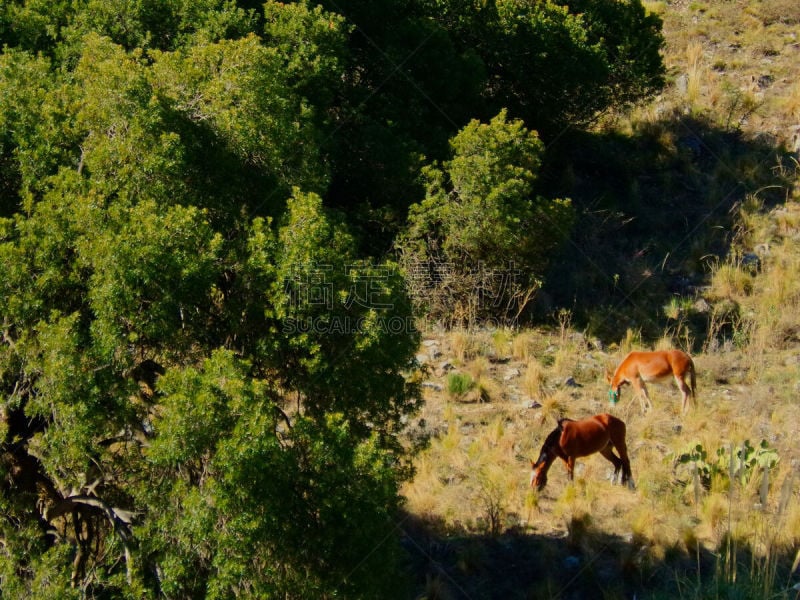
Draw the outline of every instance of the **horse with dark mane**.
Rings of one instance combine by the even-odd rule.
[[[540,491],[547,484],[547,472],[556,458],[560,458],[566,462],[569,480],[573,480],[576,458],[584,457],[599,452],[615,466],[614,482],[621,476],[621,482],[633,488],[632,474],[625,440],[626,426],[623,421],[607,413],[603,413],[581,420],[563,418],[558,421],[558,426],[545,439],[539,457],[532,465],[531,486],[536,486]],[[615,448],[620,455],[613,454]]]

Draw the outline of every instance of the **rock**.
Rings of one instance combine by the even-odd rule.
[[[588,343],[584,334],[580,332],[577,332],[570,334],[569,338],[571,342],[578,346],[582,345],[588,347]]]
[[[755,253],[751,252],[747,252],[742,256],[741,263],[742,267],[747,269],[753,274],[761,270],[761,260],[759,256]]]
[[[688,84],[689,78],[687,74],[681,74],[676,78],[675,83],[678,93],[682,95],[687,93],[688,88]]]
[[[605,345],[603,341],[597,338],[593,338],[591,341],[591,345],[595,350],[600,351],[605,351]]]
[[[564,382],[564,386],[569,387],[582,387],[581,384],[577,383],[573,377],[571,376],[570,376],[566,378]]]
[[[444,390],[444,386],[440,384],[433,382],[426,381],[421,384],[422,387],[425,388],[431,389],[435,391],[442,391]]]
[[[445,361],[439,365],[438,370],[441,374],[444,374],[449,372],[453,370],[455,368],[454,367],[449,361]]]
[[[710,304],[704,299],[700,297],[693,305],[693,310],[698,313],[703,314],[709,312],[711,308]]]

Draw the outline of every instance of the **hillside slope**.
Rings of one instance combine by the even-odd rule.
[[[685,239],[655,250],[682,255],[672,274],[690,282],[676,291],[641,274],[648,262],[632,262],[626,293],[636,298],[634,309],[593,286],[615,276],[601,263],[580,281],[584,295],[608,302],[601,315],[595,317],[578,302],[573,310],[558,309],[559,290],[552,293],[553,327],[519,331],[505,330],[427,331],[418,358],[424,364],[425,407],[409,429],[409,444],[417,447],[416,476],[405,488],[407,514],[397,525],[404,531],[418,598],[794,598],[800,529],[799,456],[794,428],[800,416],[800,211],[797,199],[797,128],[800,123],[800,5],[791,0],[647,2],[663,18],[670,85],[661,96],[627,116],[607,117],[601,130],[619,140],[638,138],[687,155],[681,185],[698,184],[686,200],[700,198],[725,209],[725,219],[708,229],[722,229],[715,242],[721,250],[709,256],[706,230],[688,227]],[[547,487],[540,493],[529,488],[530,463],[559,416],[577,418],[609,410],[626,421],[636,491],[609,484],[610,465],[599,454],[579,461],[574,484],[568,484],[563,464],[554,464]],[[681,347],[692,352],[698,369],[698,403],[687,415],[680,415],[679,393],[672,382],[649,386],[655,408],[645,415],[627,387],[618,406],[609,405],[604,375],[632,348]],[[759,152],[725,152],[737,143]],[[756,171],[760,176],[735,184],[737,177]],[[641,198],[643,178],[636,174],[639,185],[630,195]],[[576,276],[564,289],[578,289]],[[624,239],[618,252],[631,251]]]

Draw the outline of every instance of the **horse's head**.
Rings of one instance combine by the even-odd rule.
[[[530,486],[535,487],[539,490],[542,490],[545,486],[547,482],[547,472],[548,462],[544,451],[536,461],[531,461],[532,473],[531,472]]]
[[[615,383],[614,376],[610,371],[606,370],[605,374],[605,378],[610,387],[608,394],[609,402],[613,405],[617,404],[620,398],[620,388],[623,382],[619,382]]]
[[[563,455],[563,451],[560,449],[559,440],[563,430],[564,424],[573,420],[566,418],[558,420],[558,426],[548,434],[543,443],[539,456],[535,462],[531,460],[532,471],[530,483],[531,487],[536,486],[539,490],[543,489],[547,482],[547,473],[551,465],[556,458]]]

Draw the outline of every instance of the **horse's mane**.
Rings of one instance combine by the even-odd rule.
[[[558,446],[560,437],[562,430],[561,419],[558,426],[548,434],[543,443],[543,448],[548,448],[551,446]]]
[[[557,420],[557,427],[550,432],[546,437],[543,443],[543,448],[547,447],[548,448],[552,446],[558,446],[560,437],[563,431],[563,427],[564,423],[568,422],[572,422],[575,420],[570,418],[563,417]]]

